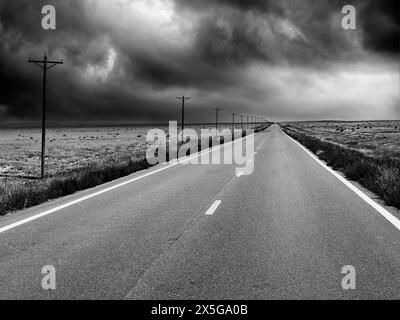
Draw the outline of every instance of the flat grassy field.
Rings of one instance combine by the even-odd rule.
[[[87,128],[47,129],[47,146],[46,165],[47,173],[51,176],[87,166],[97,162],[102,161],[110,157],[117,158],[127,156],[132,156],[143,157],[146,145],[145,136],[147,131],[147,127],[127,128]],[[0,129],[0,174],[4,176],[6,174],[10,177],[38,177],[40,174],[40,167],[41,133],[40,129]]]
[[[125,168],[127,174],[132,171],[132,162],[145,158],[146,146],[146,133],[149,127],[135,127],[131,128],[117,127],[94,127],[78,128],[48,128],[46,138],[46,179],[40,181],[41,130],[37,128],[0,129],[0,215],[14,208],[18,209],[28,206],[30,201],[33,205],[44,201],[46,190],[51,189],[55,197],[59,195],[57,189],[64,189],[57,183],[60,179],[71,184],[71,192],[64,190],[60,195],[71,193],[75,190],[80,177],[84,176],[87,181],[78,183],[86,183],[88,187],[98,184],[100,180],[90,178],[101,172],[114,169],[118,170],[121,166]],[[118,174],[114,176],[110,175],[109,180],[117,178]],[[68,181],[69,177],[74,177],[73,181]],[[29,197],[35,200],[27,201]],[[35,189],[39,194],[34,195]]]
[[[159,128],[168,131],[168,126],[139,126],[135,127],[105,127],[83,128],[48,128],[46,135],[46,172],[48,177],[93,165],[111,159],[131,158],[144,159],[147,150],[146,135],[150,129]],[[0,182],[7,174],[7,178],[35,178],[40,176],[41,134],[41,129],[0,129]],[[198,131],[203,128],[212,129],[214,125],[195,125],[190,127]],[[219,129],[231,127],[227,125],[221,125]]]
[[[111,159],[131,158],[144,159],[147,150],[146,135],[149,130],[155,128],[154,126],[139,126],[135,127],[112,127],[78,128],[53,128],[47,129],[46,142],[46,170],[48,177],[93,165]],[[34,178],[40,176],[41,134],[41,129],[0,129],[0,179],[5,177],[12,178]],[[198,131],[203,128],[213,128],[213,126],[203,126],[197,125],[192,127]],[[167,126],[155,127],[168,131]],[[228,127],[221,125],[220,129]]]
[[[400,159],[400,121],[369,121],[347,122],[325,121],[317,121],[315,122],[294,122],[282,123],[282,126],[287,127],[291,129],[322,140],[337,143],[349,148],[355,149],[369,155],[380,155],[387,154]]]

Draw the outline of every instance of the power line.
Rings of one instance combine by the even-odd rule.
[[[63,61],[54,61],[48,60],[46,53],[45,52],[43,60],[28,60],[29,63],[33,63],[39,67],[43,70],[43,86],[42,90],[43,90],[42,113],[42,135],[41,158],[41,178],[44,178],[45,174],[45,154],[46,132],[46,89],[47,75],[47,71],[53,67],[59,64],[63,64]]]

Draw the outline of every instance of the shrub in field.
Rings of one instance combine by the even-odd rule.
[[[394,206],[400,209],[400,168],[394,168],[380,167],[378,173],[377,183],[377,187],[379,187],[382,198],[389,204]]]

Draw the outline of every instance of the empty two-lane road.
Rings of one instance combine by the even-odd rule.
[[[236,175],[236,165],[161,165],[105,185],[61,199],[0,219],[0,256],[0,298],[71,299],[93,298],[130,299],[286,299],[312,298],[325,299],[400,298],[400,231],[379,213],[312,158],[277,126],[273,126],[266,131],[255,135],[254,173],[250,175]],[[41,272],[44,265],[53,265],[56,271],[56,289],[45,291],[41,286],[43,276]],[[342,287],[342,268],[347,265],[355,266],[356,274],[356,289],[344,291]],[[32,217],[56,207],[60,209],[9,229],[4,228],[16,222]],[[222,148],[232,148],[231,144]]]

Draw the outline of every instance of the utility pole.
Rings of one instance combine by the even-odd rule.
[[[58,64],[63,64],[63,61],[54,61],[48,60],[46,53],[45,52],[43,60],[28,60],[29,63],[34,63],[43,70],[43,81],[42,88],[43,92],[42,109],[42,139],[41,144],[42,142],[41,149],[41,178],[44,178],[45,174],[45,155],[46,149],[45,151],[46,135],[46,90],[47,74],[47,70],[48,70]]]
[[[232,117],[232,142],[235,138],[235,117],[236,113],[231,113]]]
[[[219,111],[224,110],[221,108],[217,108],[219,107],[213,109],[216,111],[216,130],[218,130],[218,117]]]
[[[232,117],[232,132],[234,132],[235,126],[235,119],[236,113],[231,113]]]
[[[241,129],[243,129],[243,115],[240,115],[241,121]]]
[[[176,98],[179,100],[181,100],[182,104],[181,110],[182,114],[181,116],[182,118],[181,122],[182,130],[182,141],[183,139],[184,123],[184,114],[185,100],[190,100],[191,98],[189,97],[181,96]]]
[[[250,127],[249,126],[249,118],[251,117],[247,116],[247,124],[246,128]]]

